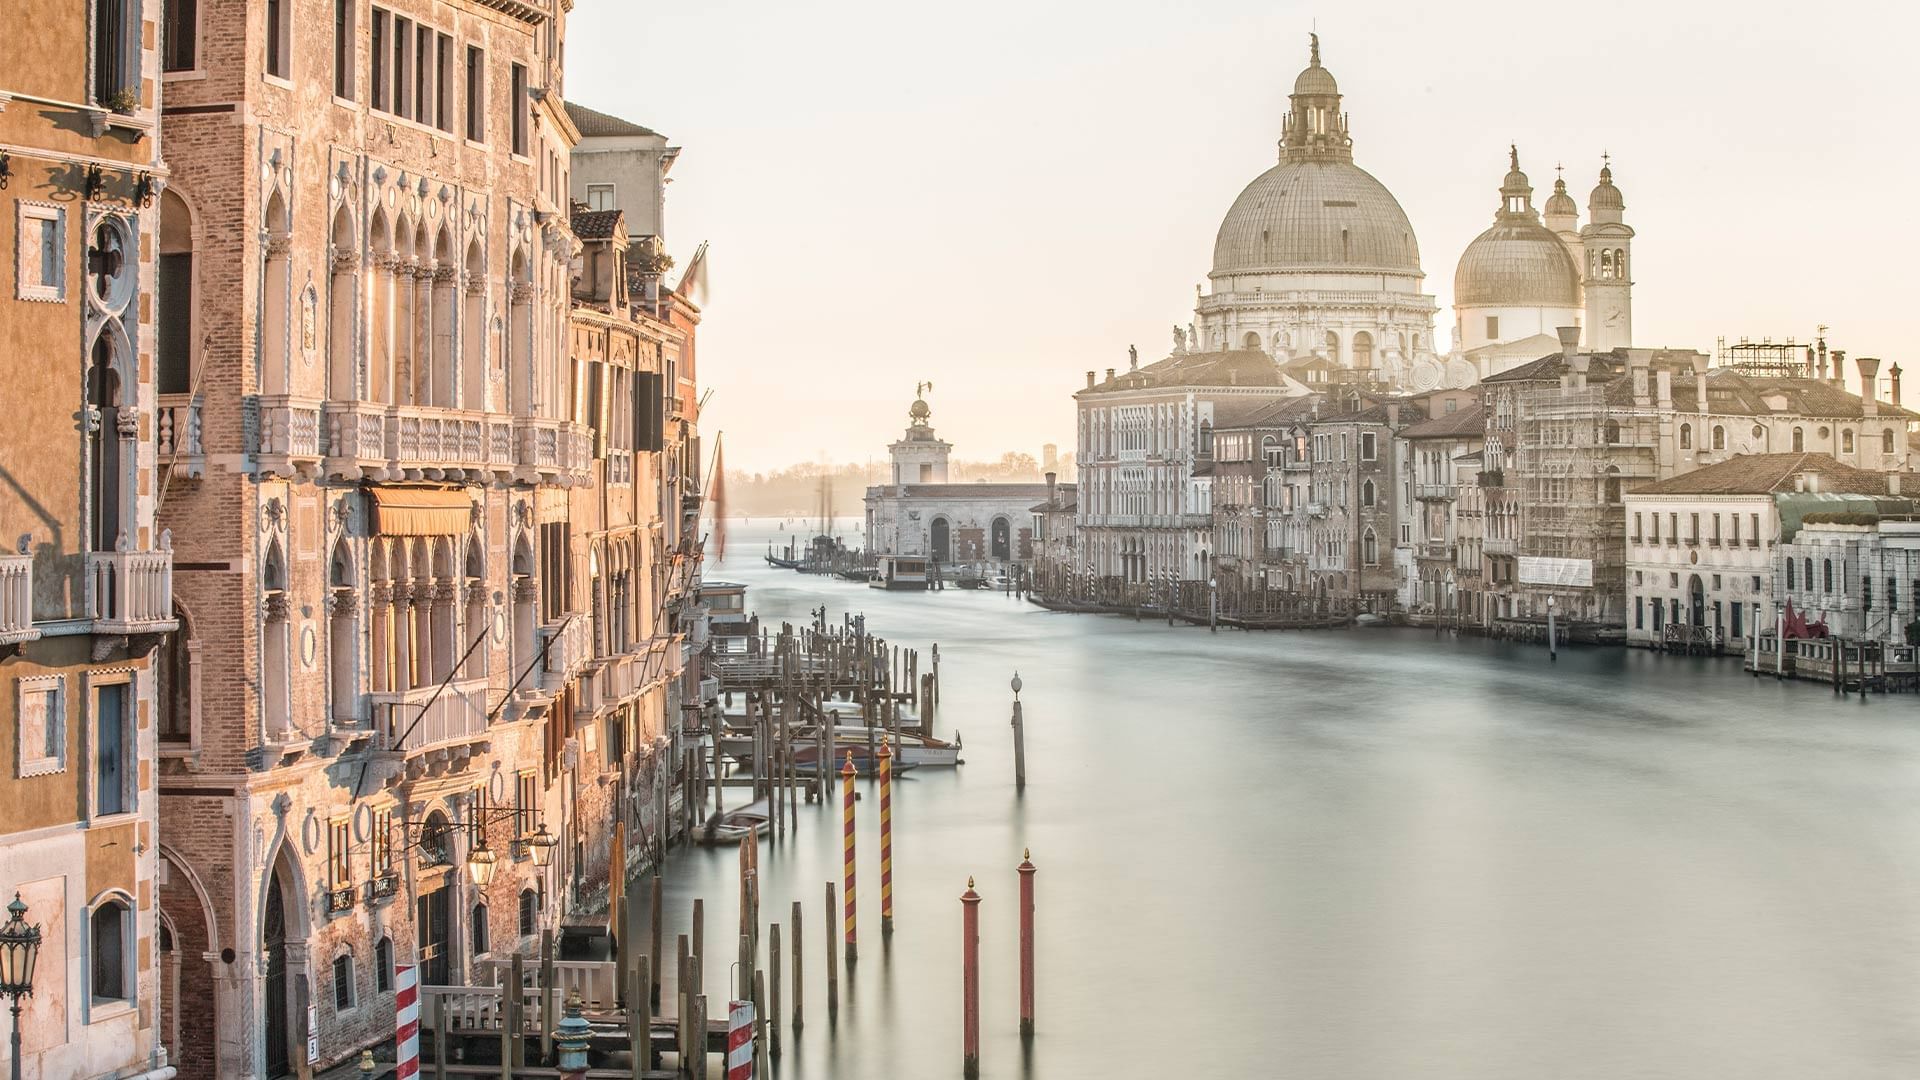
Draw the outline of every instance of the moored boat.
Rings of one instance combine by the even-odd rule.
[[[697,842],[706,845],[737,844],[768,829],[771,816],[770,806],[766,800],[760,800],[737,809],[726,811],[709,817],[696,836]]]

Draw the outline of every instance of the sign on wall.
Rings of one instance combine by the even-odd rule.
[[[1568,587],[1590,588],[1593,584],[1593,560],[1529,556],[1520,556],[1518,560],[1518,580],[1523,584]]]

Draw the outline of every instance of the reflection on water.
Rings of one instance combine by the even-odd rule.
[[[839,876],[838,822],[804,807],[798,834],[763,850],[763,914],[786,922],[792,899],[804,902],[807,1029],[787,1046],[778,1076],[815,1080],[959,1075],[959,895],[972,874],[983,897],[983,1076],[1544,1079],[1910,1077],[1920,1061],[1920,793],[1920,714],[1911,698],[1835,699],[1827,689],[1746,676],[1731,662],[1570,648],[1551,666],[1541,650],[1416,631],[1250,634],[1044,612],[999,594],[954,591],[913,597],[764,567],[766,527],[733,528],[731,559],[708,574],[750,582],[749,602],[775,626],[816,606],[866,612],[873,631],[905,645],[940,644],[944,693],[940,727],[965,733],[967,765],[956,771],[919,770],[895,786],[895,935],[884,947],[878,933],[877,801],[869,794],[859,813],[862,954],[831,1030],[825,1013],[823,883]],[[668,868],[668,938],[685,931],[692,897],[706,897],[710,987],[722,985],[733,948],[735,852],[677,852]],[[1018,1041],[1016,873],[1025,846],[1039,867],[1039,1035],[1027,1060]],[[1017,667],[1023,676],[1029,781],[1023,798],[1013,792],[1008,680]]]

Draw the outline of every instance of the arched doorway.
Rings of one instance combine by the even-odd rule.
[[[995,517],[991,526],[990,554],[993,559],[1006,560],[1011,557],[1010,524],[1006,517]]]
[[[159,853],[165,869],[156,891],[159,903],[160,955],[157,1015],[161,1042],[182,1077],[208,1077],[220,1075],[219,1042],[201,1034],[220,1030],[220,991],[216,980],[228,963],[221,959],[218,927],[204,888],[188,863],[163,843]]]
[[[265,959],[264,1017],[265,1021],[265,1065],[268,1078],[288,1075],[290,1068],[288,1029],[290,1013],[288,995],[287,962],[287,913],[289,905],[282,874],[277,866],[270,875],[266,895],[262,927],[262,948]]]
[[[1688,586],[1690,613],[1690,624],[1695,627],[1702,627],[1706,625],[1704,591],[1702,579],[1698,574],[1690,575]]]
[[[951,548],[951,531],[949,521],[944,517],[936,517],[931,524],[931,550],[933,561],[940,563],[950,562],[952,557]]]

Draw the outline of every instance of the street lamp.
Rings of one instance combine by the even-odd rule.
[[[497,856],[483,844],[472,849],[468,855],[467,865],[470,876],[475,885],[484,888],[492,881],[497,867]]]
[[[557,838],[550,832],[545,824],[541,823],[536,833],[527,840],[535,867],[544,868],[551,864],[554,849],[558,842]]]
[[[41,928],[37,924],[30,926],[23,920],[28,907],[16,891],[16,897],[8,907],[10,918],[0,929],[0,994],[12,999],[13,1028],[11,1036],[11,1067],[13,1080],[21,1080],[21,997],[31,996],[33,978],[42,936]]]

